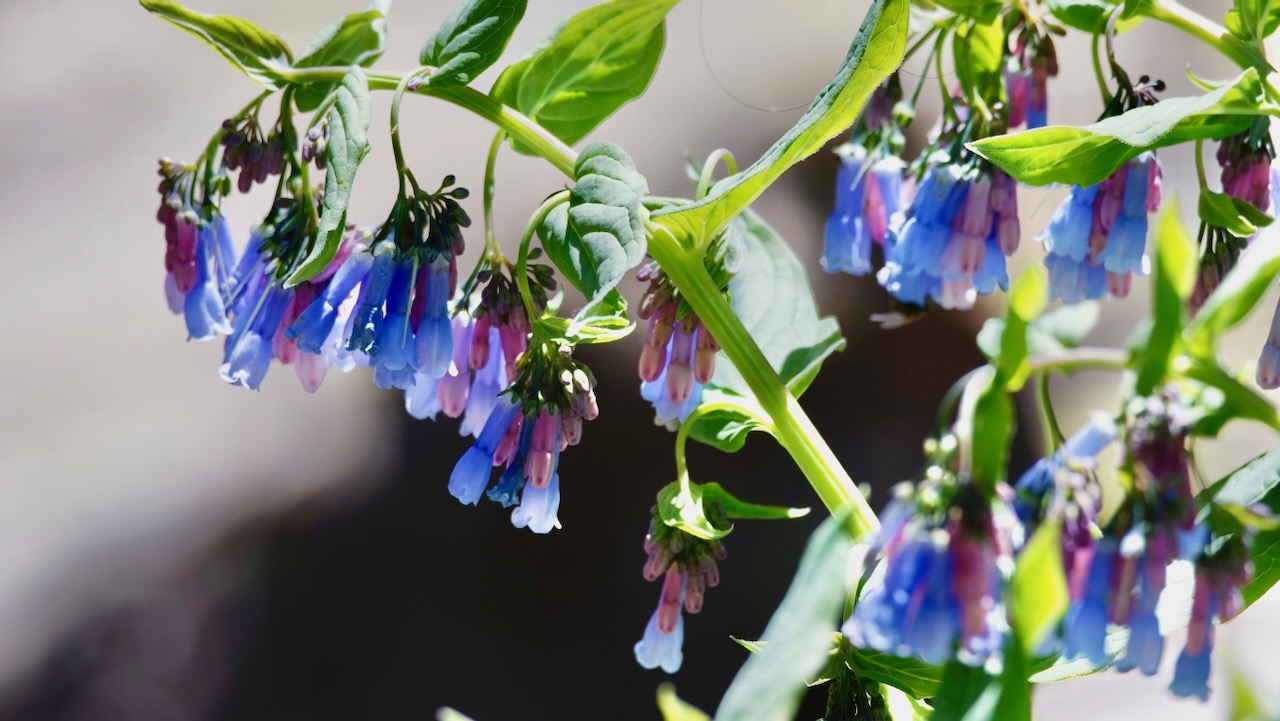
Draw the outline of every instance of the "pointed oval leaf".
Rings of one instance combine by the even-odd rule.
[[[292,286],[309,279],[324,269],[337,253],[346,225],[346,215],[352,187],[359,166],[369,149],[368,131],[372,113],[372,104],[366,75],[360,67],[354,66],[346,75],[337,91],[336,103],[330,113],[330,139],[328,144],[326,175],[319,230],[307,257],[288,278],[287,285]]]
[[[760,158],[744,171],[718,182],[706,197],[694,203],[655,211],[653,220],[671,231],[676,238],[687,245],[696,245],[710,241],[790,167],[819,150],[823,145],[854,123],[871,93],[901,63],[905,53],[909,22],[909,3],[905,0],[874,0],[844,61],[831,82],[816,97],[800,120]]]
[[[578,13],[501,74],[490,93],[493,98],[522,112],[569,145],[582,139],[624,104],[640,96],[652,78],[664,45],[664,17],[679,0],[611,0]],[[527,152],[521,145],[512,142],[518,151]]]
[[[387,35],[385,11],[375,6],[363,12],[348,14],[336,19],[316,34],[299,52],[293,64],[297,68],[334,66],[341,67],[356,65],[368,68],[385,52]],[[317,107],[338,87],[338,83],[314,83],[298,87],[294,101],[301,112],[309,112]]]
[[[193,11],[173,0],[140,0],[140,4],[150,12],[202,39],[253,80],[271,90],[279,90],[287,84],[284,75],[291,66],[292,56],[287,44],[276,35],[245,19],[226,15],[207,15]]]
[[[432,86],[465,85],[472,81],[500,57],[526,10],[526,0],[464,0],[452,12],[422,50],[420,57],[422,64],[435,66],[437,70],[428,78]]]
[[[1237,133],[1248,127],[1254,116],[1274,112],[1275,106],[1267,98],[1256,70],[1249,69],[1223,87],[1201,96],[1169,98],[1154,105],[1144,106],[1084,127],[1052,126],[1014,134],[987,138],[968,144],[971,149],[1020,181],[1032,185],[1060,183],[1088,186],[1100,182],[1129,160],[1146,151],[1198,139],[1218,139]]]

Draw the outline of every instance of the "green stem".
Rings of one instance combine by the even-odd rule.
[[[563,190],[549,197],[538,208],[528,222],[521,238],[518,259],[515,273],[517,285],[529,320],[531,324],[536,324],[538,317],[532,298],[528,280],[527,263],[532,237],[536,229],[556,206],[569,201],[569,190]]]
[[[1104,106],[1110,101],[1111,93],[1103,72],[1099,55],[1100,51],[1100,41],[1102,36],[1099,34],[1094,34],[1092,38],[1092,43],[1091,58],[1096,82],[1098,86]]]
[[[1157,0],[1151,4],[1148,16],[1177,28],[1209,45],[1242,68],[1254,67],[1252,61],[1223,39],[1229,34],[1226,28],[1173,0]]]
[[[649,252],[679,289],[683,297],[715,338],[756,397],[761,407],[772,421],[778,441],[789,453],[831,514],[839,516],[849,510],[853,511],[846,516],[849,529],[856,537],[879,529],[878,520],[855,484],[731,308],[703,264],[701,257],[684,249],[668,229],[652,224]]]
[[[1032,372],[1046,371],[1069,372],[1085,369],[1100,369],[1123,370],[1128,368],[1129,356],[1126,351],[1119,349],[1088,347],[1079,347],[1065,350],[1059,353],[1033,356],[1029,359],[1029,365]]]
[[[511,137],[545,159],[568,176],[573,177],[577,153],[557,137],[523,114],[470,87],[436,87],[427,82],[414,92],[439,98],[477,114],[502,129]],[[294,83],[340,82],[349,70],[343,67],[293,68],[280,73],[286,81]],[[394,90],[406,77],[400,73],[369,72],[367,76],[370,90]],[[421,74],[431,68],[424,68],[412,74]]]
[[[688,484],[688,475],[686,455],[687,438],[698,419],[709,414],[721,411],[732,411],[740,413],[749,417],[761,426],[763,430],[772,434],[776,432],[772,423],[757,410],[738,402],[730,401],[716,402],[701,404],[682,422],[678,430],[675,445],[675,452],[678,478],[682,484]]]
[[[1050,375],[1046,372],[1042,372],[1035,375],[1035,396],[1044,434],[1046,456],[1051,455],[1065,440],[1053,408],[1049,385]]]
[[[483,190],[483,207],[485,242],[485,254],[490,262],[495,265],[500,264],[504,259],[496,238],[496,233],[493,217],[493,202],[496,188],[495,173],[497,157],[501,148],[505,135],[504,131],[499,130],[495,135],[489,150],[486,163]]]
[[[1206,173],[1203,156],[1203,139],[1197,139],[1195,143],[1194,152],[1197,177],[1200,192],[1204,192],[1208,190],[1208,186]]]
[[[731,176],[738,172],[736,160],[731,152],[723,148],[719,148],[710,155],[704,164],[695,192],[695,200],[700,200],[707,194],[714,182],[715,169],[722,160],[725,164],[727,173]]]

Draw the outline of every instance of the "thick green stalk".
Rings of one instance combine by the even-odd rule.
[[[706,270],[701,259],[689,253],[664,229],[658,228],[650,238],[649,252],[679,289],[681,294],[714,337],[751,389],[760,405],[772,420],[777,440],[787,450],[833,516],[852,511],[847,517],[850,530],[857,536],[879,529],[878,519],[850,477],[733,311]]]

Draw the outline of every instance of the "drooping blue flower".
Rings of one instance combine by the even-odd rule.
[[[423,315],[417,329],[416,350],[418,365],[426,376],[440,379],[448,372],[450,361],[453,355],[453,343],[447,306],[450,293],[450,266],[448,257],[442,255],[427,261],[424,268],[425,278],[423,287],[424,299]]]
[[[352,328],[347,340],[347,350],[363,352],[372,356],[385,318],[384,306],[396,271],[396,252],[393,243],[385,242],[375,247],[372,266],[362,285],[352,321]]]
[[[409,314],[417,270],[417,262],[412,257],[398,258],[386,298],[385,318],[378,333],[376,342],[369,355],[375,369],[375,382],[381,387],[407,388],[413,384],[414,372],[418,369],[414,343],[414,334],[410,326]]]
[[[296,339],[299,350],[314,354],[320,354],[331,336],[339,315],[339,307],[347,300],[369,273],[374,263],[374,255],[366,248],[356,248],[339,268],[321,295],[306,308],[286,331],[287,337]]]
[[[1105,648],[1108,613],[1107,602],[1111,586],[1112,567],[1118,554],[1114,540],[1105,537],[1097,543],[1089,571],[1083,598],[1071,603],[1065,618],[1064,631],[1064,658],[1071,659],[1083,657],[1096,665],[1101,665],[1110,660]]]
[[[1089,187],[1073,186],[1068,196],[1055,211],[1046,229],[1037,238],[1044,246],[1046,251],[1057,256],[1064,256],[1077,263],[1083,261],[1089,253],[1089,239],[1093,224],[1093,209],[1099,186],[1094,185]]]
[[[1101,299],[1107,295],[1107,271],[1100,265],[1094,265],[1089,260],[1076,261],[1067,256],[1050,253],[1044,258],[1049,277],[1049,300],[1061,299],[1065,304],[1075,304],[1087,300]]]
[[[515,454],[507,467],[501,475],[497,484],[487,492],[487,498],[508,508],[521,502],[521,492],[526,487],[525,464],[532,441],[534,427],[534,423],[522,423],[519,432]]]
[[[459,430],[461,435],[475,435],[480,432],[498,402],[498,395],[509,385],[506,376],[503,350],[500,331],[486,324],[482,329],[478,322],[473,330],[473,345],[475,344],[474,333],[487,332],[489,350],[485,364],[474,373],[465,411]]]
[[[1139,567],[1140,576],[1137,594],[1129,621],[1130,634],[1125,651],[1115,662],[1116,668],[1122,673],[1137,668],[1145,675],[1152,676],[1157,673],[1163,651],[1164,641],[1156,614],[1157,601],[1164,586],[1165,570],[1162,559],[1144,558]]]
[[[1207,702],[1210,691],[1208,682],[1210,677],[1211,665],[1211,650],[1209,646],[1205,646],[1195,655],[1184,650],[1179,656],[1176,662],[1174,677],[1169,688],[1171,692],[1180,697],[1195,697]]]
[[[982,262],[972,280],[975,289],[978,294],[987,295],[993,293],[998,289],[1007,291],[1009,286],[1009,279],[1006,267],[1006,259],[1001,250],[995,235],[994,226],[991,235],[987,240]]]
[[[259,388],[269,368],[272,357],[272,340],[279,329],[285,312],[293,293],[292,289],[284,289],[281,284],[272,283],[259,293],[256,304],[243,316],[243,326],[238,318],[232,335],[228,336],[224,362],[218,371],[226,382],[254,389]]]
[[[668,673],[678,672],[683,660],[682,647],[684,632],[684,622],[681,610],[685,603],[686,582],[684,574],[673,566],[666,573],[657,609],[651,617],[641,640],[633,647],[638,664],[647,669],[661,668]]]
[[[216,260],[222,242],[218,237],[219,232],[229,232],[224,221],[202,224],[196,232],[194,285],[186,295],[183,306],[186,324],[190,338],[196,340],[204,340],[218,336],[232,333],[232,327],[227,317],[218,276],[227,272]]]
[[[510,429],[519,412],[519,406],[508,398],[502,397],[473,445],[466,451],[453,470],[448,486],[451,494],[464,504],[476,505],[488,485],[494,464],[494,457],[499,445]]]

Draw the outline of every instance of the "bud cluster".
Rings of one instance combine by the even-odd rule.
[[[284,170],[286,152],[293,152],[286,145],[283,134],[277,126],[264,136],[255,112],[238,119],[228,119],[223,122],[220,143],[223,148],[223,163],[227,171],[239,172],[237,187],[241,193],[247,193],[255,183],[264,183],[269,176],[278,175]]]

